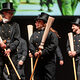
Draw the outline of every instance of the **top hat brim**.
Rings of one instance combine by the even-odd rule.
[[[47,22],[49,15],[46,13],[43,12],[39,15],[38,16],[35,20],[41,20],[45,23],[47,23]]]
[[[6,9],[2,9],[0,12],[11,10],[12,11],[17,11],[14,9],[10,9],[4,8]]]
[[[36,18],[35,21],[40,20],[41,20],[45,22],[47,21],[42,18]]]
[[[79,26],[80,26],[80,24],[76,23],[77,22],[73,22],[71,23]]]
[[[34,19],[35,21],[40,20],[42,20],[45,24],[47,21],[47,20],[41,17],[38,17]]]

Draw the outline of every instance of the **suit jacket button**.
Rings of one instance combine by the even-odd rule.
[[[17,51],[18,53],[18,48]]]
[[[38,33],[40,33],[39,31]]]
[[[3,33],[4,33],[3,29],[2,32]]]
[[[35,37],[38,38],[38,36]]]
[[[10,40],[10,37],[8,37],[8,40]]]
[[[12,32],[10,30],[7,32]]]

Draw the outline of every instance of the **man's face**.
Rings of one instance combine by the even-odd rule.
[[[7,11],[3,11],[4,18],[8,19],[10,21],[12,19],[14,12],[15,11],[9,10]]]
[[[73,32],[77,32],[79,30],[79,26],[78,26],[74,24],[73,23],[72,28]]]
[[[37,29],[42,29],[40,28],[44,27],[44,22],[42,20],[38,20],[35,22],[36,28]]]

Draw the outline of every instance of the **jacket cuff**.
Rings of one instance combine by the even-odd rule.
[[[21,60],[24,62],[26,58],[25,56],[22,56]]]

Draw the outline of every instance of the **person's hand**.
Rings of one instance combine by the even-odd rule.
[[[64,64],[64,61],[62,60],[60,60],[59,64],[62,65]]]
[[[68,53],[70,57],[74,57],[76,55],[76,51],[69,51]]]
[[[71,56],[72,54],[71,50],[70,52],[69,50],[68,55]]]
[[[29,57],[32,58],[34,56],[30,53],[29,52]]]
[[[8,50],[5,50],[5,54],[6,56],[10,56],[11,49],[10,51],[10,49],[6,49]]]
[[[4,49],[6,48],[6,44],[0,41],[0,46],[3,50]]]
[[[24,62],[21,60],[17,63],[21,66],[21,64],[22,66]]]
[[[39,54],[39,52],[35,52],[34,56],[35,55],[36,58]]]
[[[77,52],[76,54],[76,51],[73,51],[72,54],[73,57],[76,56]]]
[[[35,53],[35,57],[39,56],[37,55],[42,55],[42,51],[40,49],[39,51]]]

